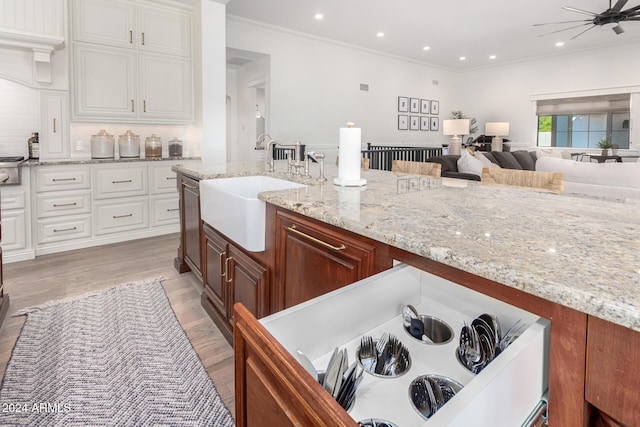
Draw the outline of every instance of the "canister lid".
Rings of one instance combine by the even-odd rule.
[[[112,135],[105,131],[107,130],[101,129],[98,134],[92,135],[92,137],[100,137],[113,138],[113,135]]]
[[[118,137],[121,138],[137,138],[140,136],[135,134],[130,130],[128,130],[123,134]]]

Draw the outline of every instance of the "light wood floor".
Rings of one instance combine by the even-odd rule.
[[[4,276],[5,292],[11,297],[9,311],[0,331],[0,377],[4,376],[6,366],[25,319],[24,316],[10,317],[17,310],[49,301],[82,294],[130,281],[159,277],[167,278],[163,283],[175,313],[226,405],[233,414],[235,409],[234,392],[233,349],[226,341],[202,307],[200,301],[201,287],[191,273],[180,274],[172,267],[179,241],[178,234],[163,236],[49,255],[40,256],[33,260],[4,265]]]

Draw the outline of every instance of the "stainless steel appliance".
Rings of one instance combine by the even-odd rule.
[[[19,185],[21,182],[21,167],[25,160],[23,156],[16,156],[12,157],[0,157],[0,174],[4,173],[9,176],[4,182],[0,183],[2,185]]]

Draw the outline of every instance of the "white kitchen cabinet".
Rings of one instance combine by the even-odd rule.
[[[90,120],[156,123],[163,122],[183,123],[193,120],[193,88],[191,46],[192,41],[191,18],[191,9],[177,3],[171,7],[167,1],[161,6],[142,1],[131,2],[96,0],[75,0],[72,15],[73,53],[74,119],[79,120]]]
[[[410,350],[411,362],[409,370],[400,376],[393,378],[379,378],[365,372],[357,391],[355,403],[349,414],[356,421],[371,418],[380,418],[402,426],[521,426],[543,399],[548,387],[548,345],[550,322],[537,316],[454,283],[406,265],[400,265],[390,270],[264,318],[259,321],[269,333],[293,356],[299,348],[311,359],[318,370],[325,370],[334,347],[347,349],[350,364],[354,359],[361,337],[366,334],[378,339],[383,333],[393,333]],[[504,330],[520,319],[526,326],[518,338],[476,376],[462,367],[455,355],[463,322],[469,323],[482,313],[491,313],[497,316]],[[412,380],[424,374],[441,375],[458,381],[464,388],[427,420],[421,417],[409,401],[409,386]],[[450,325],[455,335],[451,341],[441,344],[426,344],[411,337],[402,326],[401,309],[406,304],[413,304],[420,313],[438,318]]]
[[[98,235],[128,231],[147,228],[149,224],[148,205],[148,197],[128,197],[126,198],[107,200],[102,200],[94,202],[95,214],[95,234]]]
[[[31,227],[31,177],[29,168],[23,166],[20,171],[21,177],[21,185],[2,185],[0,207],[1,205],[2,231],[2,254],[3,262],[5,263],[27,260],[33,258],[33,251]]]
[[[179,198],[177,194],[175,195],[152,196],[150,200],[150,206],[151,226],[156,227],[169,224],[176,224],[180,220],[179,209]]]
[[[68,93],[61,91],[40,91],[40,103],[41,107],[39,140],[40,144],[40,159],[44,160],[69,158],[70,153],[69,134],[69,110]]]
[[[151,194],[170,193],[177,194],[177,176],[175,172],[171,170],[172,164],[167,164],[163,162],[161,163],[152,163],[149,167],[149,177]]]
[[[79,166],[75,164],[73,167],[61,166],[39,167],[35,168],[35,188],[37,193],[52,191],[67,190],[91,189],[91,178],[90,167],[86,165]]]
[[[113,164],[103,165],[97,165],[93,167],[94,193],[94,200],[135,196],[147,195],[148,191],[148,169],[145,163],[126,163],[117,165]]]

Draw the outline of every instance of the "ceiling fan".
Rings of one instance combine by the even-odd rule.
[[[618,0],[612,8],[612,0],[609,0],[609,8],[602,13],[596,13],[568,6],[563,6],[562,9],[590,16],[591,19],[534,24],[534,26],[538,26],[559,24],[582,23],[577,25],[543,34],[541,36],[568,30],[588,25],[591,26],[572,37],[571,40],[576,38],[597,26],[607,27],[611,27],[617,35],[621,34],[625,31],[619,23],[623,21],[640,21],[640,6],[635,6],[622,11],[628,0]]]

